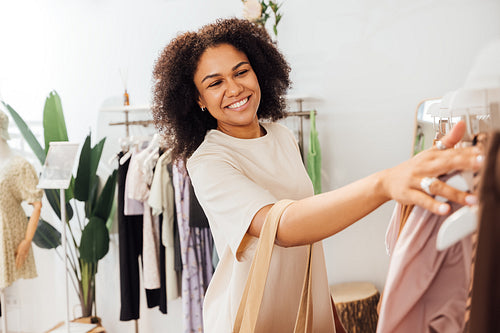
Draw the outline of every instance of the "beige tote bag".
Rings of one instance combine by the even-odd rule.
[[[278,225],[280,218],[284,211],[293,201],[291,200],[282,200],[273,205],[268,213],[262,228],[258,243],[256,252],[253,259],[249,274],[238,310],[235,322],[233,329],[233,333],[254,333],[261,304],[268,273],[270,262]],[[306,269],[301,298],[294,331],[296,333],[307,333],[312,332],[312,319],[311,276],[311,265],[312,245],[308,245],[308,261]]]

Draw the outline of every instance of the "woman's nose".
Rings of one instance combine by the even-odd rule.
[[[228,79],[227,93],[225,93],[229,96],[236,96],[240,94],[243,90],[243,86],[240,83],[233,79],[229,80]]]

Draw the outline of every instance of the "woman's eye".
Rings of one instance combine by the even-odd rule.
[[[248,72],[248,70],[246,69],[244,70],[240,70],[242,71],[237,72],[237,76],[243,75],[244,74]]]
[[[211,83],[207,86],[209,87],[213,87],[219,85],[221,81],[215,81]]]

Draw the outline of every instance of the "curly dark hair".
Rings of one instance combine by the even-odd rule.
[[[261,90],[261,100],[257,115],[259,119],[268,119],[274,121],[285,117],[285,100],[283,96],[291,84],[289,77],[290,68],[282,53],[275,46],[264,28],[246,20],[232,18],[218,20],[214,23],[206,25],[196,32],[186,32],[173,39],[164,49],[155,64],[153,75],[154,81],[152,114],[157,129],[162,133],[172,150],[173,159],[179,158],[185,160],[190,157],[202,142],[208,130],[216,128],[218,122],[207,112],[202,112],[197,102],[199,94],[194,82],[194,75],[200,58],[206,49],[222,44],[230,44],[246,55],[257,77]]]

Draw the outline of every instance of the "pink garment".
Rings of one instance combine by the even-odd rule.
[[[438,216],[420,207],[415,206],[398,238],[401,216],[401,206],[397,204],[386,234],[386,244],[388,252],[391,257],[378,323],[377,332],[382,333],[416,332],[421,333],[429,332],[450,333],[462,332],[464,324],[464,316],[470,278],[470,271],[472,244],[470,236],[463,239],[451,247],[443,251],[437,251],[436,246],[436,240],[439,229],[446,216]],[[452,212],[461,206],[452,204]]]

